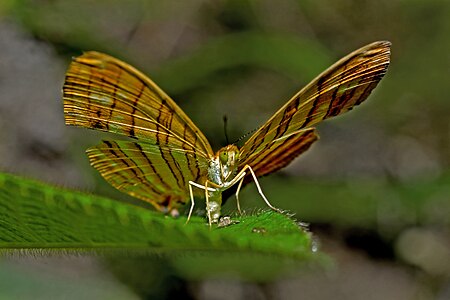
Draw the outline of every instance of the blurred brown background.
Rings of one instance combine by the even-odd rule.
[[[321,140],[280,174],[262,179],[262,187],[273,204],[295,212],[297,218],[310,223],[322,250],[335,260],[335,268],[305,272],[264,285],[233,280],[206,279],[194,282],[177,277],[176,286],[156,284],[150,292],[137,293],[114,277],[95,258],[6,258],[0,262],[0,291],[6,298],[125,299],[167,297],[174,295],[199,299],[450,299],[450,98],[450,6],[448,1],[403,0],[359,1],[354,0],[296,1],[292,0],[272,1],[91,1],[87,0],[19,1],[10,0],[0,2],[0,170],[118,198],[124,197],[105,183],[89,166],[83,150],[99,141],[104,134],[78,128],[65,128],[63,119],[61,91],[65,70],[71,58],[87,50],[103,51],[124,60],[147,74],[176,101],[207,136],[216,150],[225,144],[222,116],[227,115],[229,121],[228,134],[233,142],[259,126],[297,91],[336,60],[361,46],[377,40],[392,41],[391,65],[386,76],[365,103],[348,114],[318,125]],[[248,187],[241,198],[248,209],[262,205],[253,187]],[[234,211],[234,200],[230,200],[224,210]]]

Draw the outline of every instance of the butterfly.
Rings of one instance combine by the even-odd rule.
[[[308,149],[318,138],[314,125],[323,120],[347,112],[364,101],[386,73],[390,60],[390,42],[378,41],[365,46],[349,54],[331,66],[298,92],[248,139],[242,147],[230,144],[214,152],[205,136],[173,100],[150,79],[141,72],[124,62],[105,54],[91,51],[73,59],[67,71],[63,89],[65,124],[100,130],[128,136],[130,140],[105,140],[86,151],[92,166],[115,188],[137,198],[150,203],[162,212],[178,215],[178,207],[191,202],[188,220],[193,212],[195,197],[205,197],[209,225],[219,222],[223,191],[237,185],[236,193],[237,205],[240,212],[239,193],[244,184],[254,181],[260,195],[269,207],[278,211],[267,199],[260,186],[257,178],[276,171],[286,166],[296,157]]]

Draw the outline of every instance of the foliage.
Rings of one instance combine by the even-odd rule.
[[[231,219],[237,223],[222,227],[214,226],[210,228],[202,217],[193,217],[186,226],[186,217],[174,218],[143,208],[113,200],[54,187],[41,183],[6,174],[0,174],[0,205],[1,209],[0,248],[5,252],[29,250],[32,254],[47,253],[102,253],[108,255],[143,255],[156,254],[165,256],[174,262],[180,273],[190,276],[200,276],[206,273],[220,274],[220,270],[224,269],[261,279],[267,276],[273,276],[275,269],[280,271],[293,263],[313,261],[317,255],[313,250],[313,244],[310,233],[288,216],[270,211],[263,211],[250,215],[236,216]],[[267,272],[256,271],[247,267],[253,263],[263,260],[268,264],[263,267]],[[198,264],[206,267],[193,269],[188,266]]]

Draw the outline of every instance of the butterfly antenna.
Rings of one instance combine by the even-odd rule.
[[[257,131],[260,128],[256,128],[252,130],[243,135],[236,140],[233,144],[236,144],[242,140],[249,135],[250,135]]]
[[[229,144],[229,140],[227,131],[228,119],[227,115],[224,115],[223,117],[224,129],[224,133],[227,145]]]

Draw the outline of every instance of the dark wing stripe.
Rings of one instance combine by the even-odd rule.
[[[105,142],[106,145],[110,148],[112,148],[112,143],[115,143],[113,142]],[[121,179],[126,180],[126,176],[125,176],[121,174],[119,174],[118,177],[123,178]],[[110,153],[114,156],[115,154],[114,152]]]
[[[351,95],[350,97],[343,97],[344,96],[339,97],[337,96],[338,94],[339,88],[335,88],[332,95],[330,103],[329,103],[327,111],[325,115],[324,119],[333,115],[335,115],[339,114],[340,110],[339,108],[340,104],[345,102],[350,99],[351,99]],[[347,68],[348,64],[348,60],[347,63],[343,63],[343,71],[341,74],[337,74],[339,75],[338,86],[341,86],[343,82],[343,77]],[[352,96],[355,90],[356,89],[351,89],[351,94]],[[340,98],[343,98],[341,102]]]
[[[317,96],[312,103],[311,107],[308,113],[306,118],[301,126],[299,126],[299,128],[303,128],[307,126],[312,120],[312,116],[313,116],[316,109],[319,105],[320,101],[322,98],[323,94],[322,90],[324,87],[325,77],[320,77],[317,84],[318,93],[317,91]],[[301,97],[300,96],[296,98],[298,99]]]
[[[120,155],[121,154],[115,151],[116,147],[113,147],[113,143],[115,144],[115,142],[112,142],[105,141],[105,144],[110,148],[108,149],[111,155],[114,156]],[[123,159],[125,160],[121,161],[125,164],[128,169],[130,169],[130,165],[127,160]],[[133,173],[134,177],[138,177],[138,174],[136,170],[132,169],[131,172]],[[123,152],[122,154],[126,156],[125,152],[124,154]]]
[[[116,101],[113,101],[110,108],[109,117],[106,119],[108,120],[106,124],[106,130],[108,131],[110,130],[109,125],[111,119],[116,106]],[[116,95],[117,93],[117,89],[115,85],[114,88],[113,95]],[[134,130],[133,127],[130,131],[130,136],[134,136],[134,134],[131,130]],[[121,77],[119,76],[123,73],[121,73],[117,76]],[[99,113],[98,115],[97,113],[98,117],[100,117]]]
[[[180,186],[185,186],[184,177],[183,179],[183,174],[181,174],[180,168],[176,166],[178,165],[172,166],[176,162],[170,151],[164,151],[163,152],[161,148],[160,149],[161,156],[167,165],[173,178],[177,183]],[[165,115],[160,114],[157,118],[157,123],[162,125],[163,127],[167,128],[169,123],[169,122]],[[166,136],[166,140],[162,143],[161,142],[160,136],[157,136],[157,139],[158,143],[156,144],[163,144],[168,145],[168,136]],[[165,106],[165,100],[163,99],[161,103],[161,107]],[[174,115],[172,114],[171,114],[166,116],[170,119]],[[182,145],[180,146],[183,146],[183,142]]]
[[[109,131],[109,120],[111,120],[112,115],[116,105],[116,101],[113,101],[111,105],[110,113],[108,119],[107,117],[106,126],[107,131]],[[113,85],[113,89],[112,94],[113,96],[117,95],[117,85]],[[117,74],[118,81],[119,81],[121,76],[123,73],[123,71],[122,71]],[[133,129],[134,131],[133,126],[130,130],[130,136],[134,136],[134,133],[132,133]],[[97,114],[99,118],[100,116],[100,115],[97,110]],[[134,119],[132,117],[132,121],[133,121],[134,124]],[[102,78],[102,81],[104,81],[104,78]]]
[[[195,177],[194,181],[198,183],[197,179],[198,181],[200,174],[200,168],[197,164],[197,160],[196,160],[190,155],[189,155],[188,151],[184,151],[187,163],[187,168],[195,172],[196,174],[193,176]],[[185,130],[183,132],[183,139],[185,139],[186,135],[186,127]],[[181,146],[183,150],[186,150],[185,145],[185,143],[184,142]]]
[[[171,158],[167,158],[164,151],[163,152],[161,148],[159,148],[161,156],[161,157],[164,161],[170,171],[171,176],[178,184],[178,179],[174,172],[174,170],[171,165],[170,163],[172,159]],[[156,130],[158,131],[160,126],[161,127],[165,127],[165,126],[161,120],[162,114],[157,115],[156,126]],[[158,146],[160,143],[161,145],[161,140],[162,136],[158,135],[156,137]],[[162,111],[165,105],[165,101],[163,98],[160,105],[160,108]]]
[[[297,111],[300,103],[299,102],[300,100],[298,96],[297,98],[288,105],[287,108],[284,112],[279,126],[278,127],[275,135],[275,139],[276,139],[284,135],[288,129],[293,116]]]
[[[131,125],[129,133],[130,136],[135,137],[135,133],[134,130],[135,126],[135,122],[136,118],[135,118],[137,107],[137,106],[139,99],[141,99],[144,89],[145,85],[144,86],[143,82],[139,89],[139,92],[135,99],[133,101],[131,114]],[[113,103],[116,103],[118,101],[113,101]],[[112,95],[116,95],[117,92],[116,92]],[[124,70],[122,69],[121,69],[122,71]]]
[[[162,183],[167,189],[170,189],[171,187],[162,177],[157,171],[154,167],[146,152],[144,151],[142,147],[139,143],[135,143],[134,145],[137,149],[139,151],[138,154],[141,154],[145,159],[147,163],[147,164],[151,169],[153,173],[157,177],[158,181]],[[128,156],[129,159],[132,159],[132,157]],[[138,166],[137,163],[136,166]],[[139,166],[142,167],[142,165]]]

